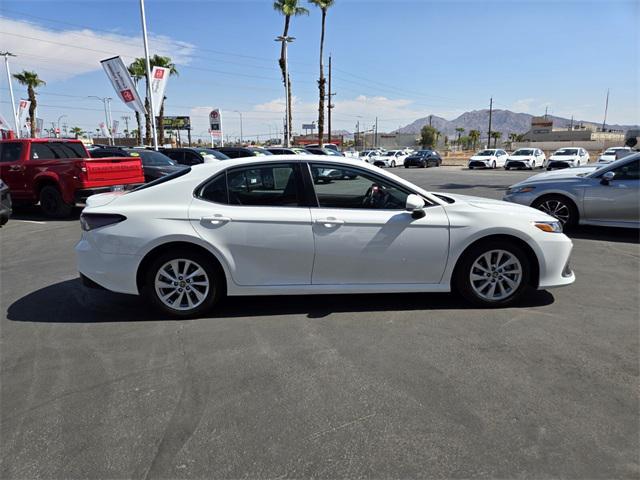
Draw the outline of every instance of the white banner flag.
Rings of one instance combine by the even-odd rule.
[[[31,102],[28,100],[21,99],[19,103],[18,114],[18,120],[19,128],[21,129],[25,126],[27,118],[29,107],[30,109]]]
[[[157,115],[160,110],[166,87],[170,71],[168,68],[154,66],[151,73],[151,100],[154,112]]]
[[[110,136],[110,134],[106,125],[104,122],[100,122],[99,125],[101,132],[103,136],[109,138]]]
[[[131,109],[138,112],[143,115],[145,114],[144,106],[139,96],[128,70],[120,57],[113,57],[113,58],[102,60],[101,63],[116,92],[121,100]]]
[[[115,136],[118,130],[119,122],[120,121],[114,120],[113,121],[112,130],[112,134]]]
[[[12,128],[12,127],[0,113],[0,130],[11,130]]]

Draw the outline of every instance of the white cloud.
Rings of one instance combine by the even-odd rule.
[[[519,99],[512,103],[510,110],[520,113],[530,113],[532,105],[535,100],[534,98],[526,98],[524,99]]]
[[[67,79],[79,75],[101,69],[100,60],[113,56],[120,55],[127,64],[134,58],[144,56],[142,36],[133,37],[115,33],[98,32],[88,29],[62,30],[52,30],[31,22],[0,17],[0,42],[2,49],[15,53],[18,57],[12,60],[13,70],[34,70],[48,82]],[[150,52],[171,57],[176,64],[184,65],[189,63],[195,47],[191,44],[160,35],[149,35]]]

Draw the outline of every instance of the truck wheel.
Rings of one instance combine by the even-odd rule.
[[[41,209],[45,216],[53,218],[65,218],[70,216],[73,206],[73,205],[65,202],[59,190],[54,186],[49,185],[42,188],[39,198]]]

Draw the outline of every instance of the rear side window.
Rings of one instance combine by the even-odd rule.
[[[20,160],[22,152],[23,144],[21,143],[16,142],[12,143],[4,143],[0,144],[0,163],[5,163],[16,162]]]
[[[234,169],[227,173],[227,183],[229,204],[236,205],[265,206],[284,206],[295,207],[300,205],[300,191],[301,185],[299,173],[295,165],[287,164],[276,164],[272,165],[255,165]]]
[[[204,200],[216,203],[224,204],[228,204],[228,197],[226,173],[225,171],[208,182],[197,192],[196,196]]]
[[[56,142],[46,143],[35,142],[31,144],[31,159],[35,160],[50,159],[79,158],[84,158],[87,156],[85,150],[80,144]]]

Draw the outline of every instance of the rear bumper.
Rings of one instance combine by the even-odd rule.
[[[130,190],[144,184],[142,183],[131,183],[133,184],[115,185],[100,187],[88,188],[84,189],[76,190],[74,194],[74,203],[85,203],[88,197],[98,194],[104,193],[108,193],[114,191],[118,187],[124,190]]]
[[[103,288],[114,292],[130,294],[138,294],[137,281],[137,270],[142,259],[139,255],[116,254],[103,253],[84,235],[75,248],[78,270],[84,284],[93,288]]]

